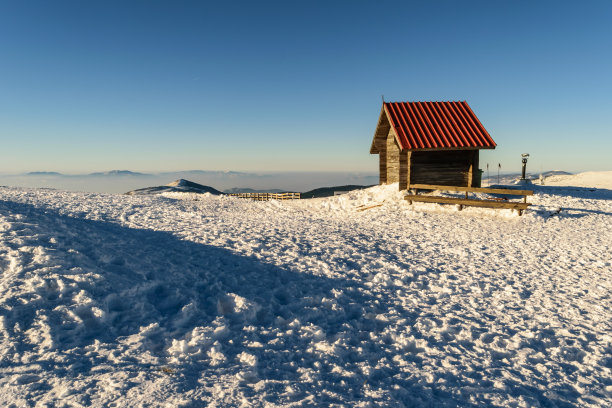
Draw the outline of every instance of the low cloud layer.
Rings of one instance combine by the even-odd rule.
[[[208,171],[187,171],[149,174],[115,170],[107,172],[78,175],[66,175],[48,172],[39,172],[17,175],[0,175],[0,185],[22,187],[51,188],[72,191],[103,192],[110,193],[123,193],[135,189],[168,184],[176,179],[185,179],[221,190],[246,187],[256,189],[279,189],[289,191],[307,191],[318,187],[342,185],[346,184],[369,185],[378,183],[378,175],[373,173],[339,172],[311,172],[255,173]]]

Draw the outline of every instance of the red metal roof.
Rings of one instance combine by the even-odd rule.
[[[384,102],[384,108],[391,126],[394,130],[402,150],[427,149],[495,148],[496,144],[466,102]]]

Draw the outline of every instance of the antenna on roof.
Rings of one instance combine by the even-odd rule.
[[[385,103],[384,96],[384,94],[381,95],[381,96],[383,104]]]

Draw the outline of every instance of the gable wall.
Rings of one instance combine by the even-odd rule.
[[[379,154],[379,184],[386,184],[387,180],[387,174],[386,151],[386,143],[381,148],[380,146],[378,156]]]
[[[399,181],[400,159],[400,150],[395,138],[395,136],[392,129],[390,129],[387,136],[386,145],[386,184],[394,183]]]

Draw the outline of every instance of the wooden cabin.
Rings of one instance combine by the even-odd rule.
[[[479,149],[494,149],[496,144],[482,125],[467,103],[463,102],[384,102],[381,111],[371,147],[370,153],[379,155],[380,184],[387,184],[399,182],[399,190],[406,190],[410,184],[422,184],[476,187],[480,186]]]

